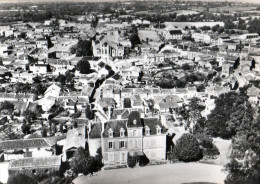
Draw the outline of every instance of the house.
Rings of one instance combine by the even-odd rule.
[[[31,176],[55,172],[59,172],[61,168],[62,163],[61,160],[61,156],[53,156],[49,157],[47,156],[43,156],[45,157],[29,158],[23,158],[18,160],[14,160],[10,161],[8,171],[9,175],[20,173]]]
[[[88,137],[86,127],[85,125],[82,126],[74,129],[68,130],[66,137],[65,143],[63,149],[63,155],[62,160],[65,161],[71,158],[76,150],[78,149],[76,148],[83,147],[85,150],[87,147],[87,139]]]
[[[1,141],[0,144],[0,150],[2,150],[4,154],[4,160],[16,160],[21,158],[32,157],[34,158],[37,157],[51,156],[55,154],[56,150],[55,151],[55,146],[56,142],[50,141],[49,139],[45,138],[35,138],[33,139],[25,139],[11,140]]]
[[[104,163],[105,167],[122,166],[126,165],[127,163],[128,156],[135,156],[138,158],[140,156],[146,156],[151,162],[156,161],[164,161],[166,157],[166,130],[162,124],[161,124],[159,119],[141,119],[139,111],[132,111],[129,116],[127,120],[116,120],[110,121],[104,124],[104,128],[102,144],[102,154],[104,159]]]
[[[253,86],[249,88],[248,87],[247,94],[249,97],[249,102],[254,105],[259,104],[260,89]]]
[[[182,40],[183,36],[183,34],[181,30],[166,30],[163,34],[163,35],[165,38],[165,39],[169,40],[173,39],[174,40]]]
[[[29,67],[30,71],[31,71],[36,74],[47,74],[48,69],[49,65],[47,64],[31,64]]]
[[[119,34],[116,32],[110,32],[109,35],[105,36],[101,35],[103,36],[99,37],[95,42],[93,39],[92,43],[93,51],[93,55],[96,57],[100,57],[108,59],[110,57],[123,57],[124,55],[124,49],[125,47],[116,40],[113,39],[113,34]]]

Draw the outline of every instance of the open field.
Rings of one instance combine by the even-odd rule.
[[[201,163],[177,163],[173,164],[169,164],[153,166],[131,168],[108,170],[98,172],[96,176],[91,177],[87,176],[81,176],[75,179],[74,182],[76,184],[119,184],[125,183],[132,184],[142,184],[146,183],[153,184],[157,184],[161,183],[166,184],[179,184],[200,182],[220,184],[223,184],[227,173],[222,173],[222,166],[218,165],[205,164]]]
[[[257,7],[253,7],[251,6],[252,7],[240,6],[225,6],[221,7],[211,8],[210,7],[209,12],[225,11],[229,11],[230,13],[239,12],[246,11],[255,10],[256,8]]]
[[[155,31],[149,30],[140,30],[138,31],[138,35],[140,39],[140,40],[144,40],[146,41],[147,36],[149,39],[155,41],[153,42],[157,42],[161,41],[159,36]]]

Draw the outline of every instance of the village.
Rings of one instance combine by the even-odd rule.
[[[0,24],[0,131],[0,183],[9,183],[10,177],[19,173],[34,177],[62,172],[61,183],[70,183],[76,178],[73,183],[85,183],[80,181],[81,175],[86,175],[88,182],[100,183],[99,179],[91,181],[90,175],[94,178],[101,172],[121,172],[122,168],[145,169],[149,167],[170,167],[169,164],[196,161],[217,163],[222,166],[227,164],[232,152],[231,137],[210,133],[206,135],[205,131],[211,130],[209,124],[214,110],[218,108],[218,99],[222,99],[225,94],[244,94],[251,108],[257,109],[259,105],[260,55],[259,36],[258,32],[252,32],[248,24],[255,17],[259,17],[260,13],[255,6],[246,5],[248,9],[235,12],[241,16],[231,23],[234,28],[228,28],[226,21],[203,18],[203,10],[181,10],[184,5],[180,3],[175,6],[180,8],[170,10],[176,12],[175,19],[187,16],[189,20],[178,22],[174,21],[154,22],[146,16],[146,10],[138,12],[130,2],[120,2],[121,7],[110,10],[120,14],[109,13],[87,12],[83,15],[68,15],[63,18],[52,17],[38,22],[17,21]],[[185,136],[198,143],[200,150],[195,158],[186,158],[177,151],[180,140]],[[87,171],[83,170],[86,166],[77,165],[80,154],[87,154],[86,162],[89,165]],[[38,6],[27,5],[31,12],[41,11]],[[184,7],[199,7],[201,2],[194,2]],[[208,178],[208,182],[224,183],[223,180]],[[204,140],[210,141],[211,149],[202,144]],[[212,14],[218,17],[228,13],[224,11]],[[192,16],[201,19],[194,23]],[[226,6],[242,6],[234,3]],[[201,3],[203,7],[210,6],[206,3]],[[246,92],[241,91],[246,87]]]

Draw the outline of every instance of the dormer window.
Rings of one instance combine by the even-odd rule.
[[[108,132],[109,138],[113,138],[113,130],[110,128]]]
[[[133,121],[134,126],[135,125],[137,124],[137,120],[135,118]]]
[[[120,131],[120,137],[125,137],[125,132],[124,128],[121,128]]]
[[[156,128],[157,135],[160,135],[161,133],[161,128],[158,124]]]
[[[150,129],[147,125],[145,128],[145,135],[150,135]]]

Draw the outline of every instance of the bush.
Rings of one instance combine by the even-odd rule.
[[[83,173],[84,175],[95,172],[99,169],[98,163],[95,159],[95,158],[89,155],[88,150],[87,152],[84,148],[80,147],[81,148],[78,148],[73,157],[71,162],[70,163],[71,168],[75,173],[80,174],[78,173]]]
[[[181,138],[177,141],[175,148],[174,147],[176,154],[177,158],[181,161],[188,162],[193,161],[197,161],[201,159],[202,157],[202,156],[198,141],[196,139],[193,135],[187,134],[183,134]]]
[[[127,161],[128,167],[132,168],[135,167],[136,163],[136,156],[134,156],[128,155],[128,160]]]
[[[194,136],[198,139],[199,144],[202,148],[202,152],[204,157],[213,157],[220,154],[219,150],[218,149],[213,143],[213,139],[203,134],[198,134]]]
[[[18,174],[10,175],[8,179],[7,184],[36,184],[37,182],[32,178],[24,174],[20,174],[20,173]]]

